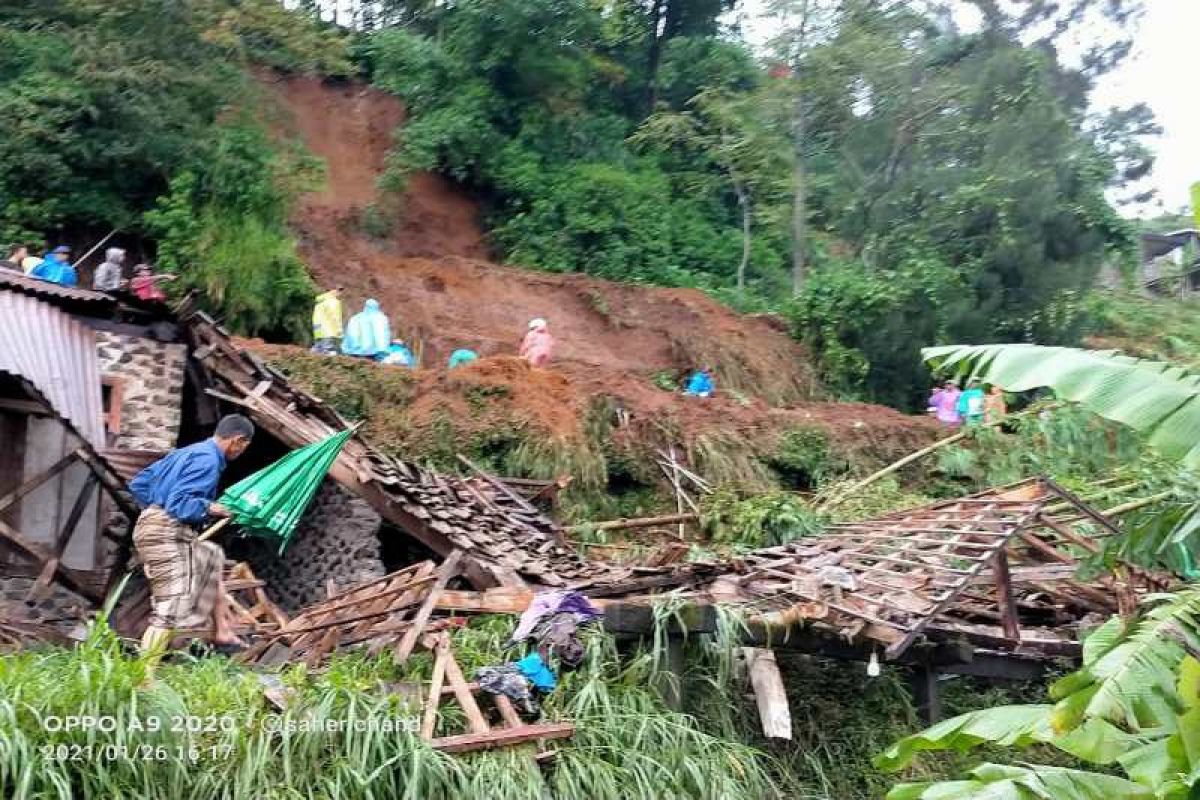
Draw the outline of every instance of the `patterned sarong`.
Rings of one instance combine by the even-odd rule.
[[[133,539],[150,588],[152,612],[150,622],[158,627],[174,629],[204,629],[210,627],[212,609],[217,598],[218,584],[225,555],[219,546],[211,542],[197,542],[195,530],[172,518],[159,506],[151,506],[141,513],[134,530]]]

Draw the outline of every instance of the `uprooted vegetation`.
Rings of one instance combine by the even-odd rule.
[[[783,409],[726,397],[702,400],[659,389],[647,380],[624,392],[631,380],[614,386],[614,394],[595,394],[569,371],[533,370],[514,357],[491,357],[448,372],[391,368],[349,359],[316,356],[295,348],[260,345],[259,350],[300,386],[325,399],[348,418],[365,421],[365,436],[391,454],[451,471],[460,471],[459,452],[496,474],[545,479],[572,478],[565,496],[565,517],[575,522],[672,510],[675,502],[657,461],[670,450],[711,484],[743,496],[772,491],[812,491],[830,479],[870,471],[934,439],[936,428],[926,421],[869,405],[806,403]]]

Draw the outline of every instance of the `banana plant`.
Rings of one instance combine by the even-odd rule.
[[[1115,616],[1085,639],[1081,669],[1050,686],[1050,697],[1055,703],[996,707],[961,715],[901,740],[875,758],[875,767],[891,773],[906,768],[924,751],[951,750],[965,753],[986,743],[1023,749],[1036,744],[1049,745],[1090,765],[1123,770],[1125,777],[1032,764],[1009,768],[985,763],[965,780],[898,784],[888,795],[889,800],[952,800],[959,797],[1030,798],[1154,798],[1158,800],[1185,800],[1200,793],[1200,663],[1192,653],[1200,653],[1200,588],[1152,598],[1144,617],[1130,624]]]

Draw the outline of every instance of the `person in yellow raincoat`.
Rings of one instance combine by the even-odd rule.
[[[343,321],[341,295],[344,287],[338,286],[317,296],[312,316],[314,345],[311,352],[327,355],[338,354],[343,333]]]

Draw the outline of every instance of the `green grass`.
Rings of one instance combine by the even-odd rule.
[[[26,799],[57,798],[269,799],[440,798],[538,800],[545,798],[752,798],[756,800],[777,796],[764,758],[756,749],[703,728],[694,717],[666,709],[652,688],[657,664],[651,651],[619,658],[613,641],[597,631],[586,635],[587,657],[580,671],[563,675],[560,687],[544,704],[547,718],[575,721],[577,736],[559,745],[555,766],[543,771],[532,761],[533,746],[454,757],[435,752],[412,733],[353,729],[353,721],[411,720],[417,710],[405,706],[401,694],[384,691],[384,684],[428,679],[431,659],[421,653],[399,674],[388,660],[341,655],[321,674],[309,674],[301,667],[289,667],[280,677],[296,694],[284,719],[321,728],[328,721],[346,721],[351,727],[343,731],[271,731],[266,726],[272,712],[253,673],[220,658],[164,664],[154,689],[139,690],[145,668],[102,623],[79,648],[26,651],[0,660],[0,796]],[[497,617],[455,634],[455,650],[465,671],[514,657],[502,649],[512,619]],[[56,731],[54,720],[85,716],[116,721],[112,731]],[[197,717],[214,730],[191,732],[172,723]],[[459,717],[448,713],[439,723],[439,733],[450,733]],[[53,758],[59,744],[78,761]]]

